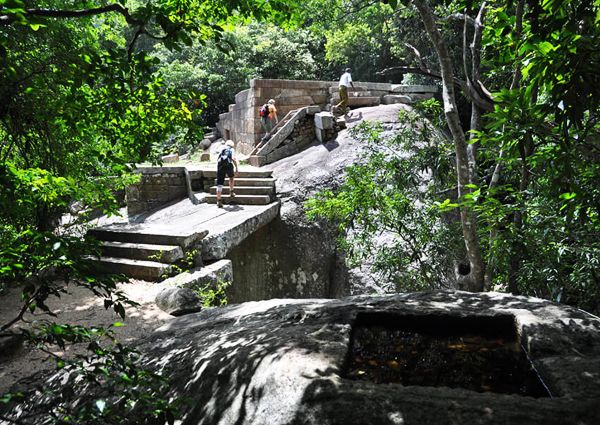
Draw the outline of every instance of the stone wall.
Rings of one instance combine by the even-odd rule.
[[[279,298],[335,298],[348,295],[347,272],[344,262],[336,248],[335,233],[319,224],[306,224],[301,218],[289,220],[278,217],[247,237],[226,256],[233,264],[233,283],[227,290],[227,297],[230,303]]]
[[[171,201],[183,198],[187,196],[184,167],[149,167],[147,168],[138,168],[135,172],[141,175],[140,181],[136,184],[129,186],[126,193],[128,215],[131,216],[147,211],[155,209]]]
[[[217,125],[222,137],[236,141],[236,150],[243,154],[249,154],[263,135],[260,123],[259,108],[271,98],[275,99],[279,120],[283,119],[288,112],[305,106],[318,105],[324,109],[329,100],[329,87],[336,86],[337,82],[296,80],[261,80],[253,79],[250,83],[250,89],[238,93],[235,98],[235,104],[230,105],[228,112],[220,115]]]
[[[232,139],[236,144],[236,150],[243,154],[248,155],[264,134],[260,123],[259,108],[270,99],[275,99],[278,112],[278,117],[281,121],[291,111],[302,107],[315,105],[326,111],[327,104],[336,100],[338,81],[280,80],[267,80],[253,79],[250,83],[250,88],[239,93],[235,97],[235,104],[230,104],[228,112],[220,114],[217,127],[223,139]],[[409,103],[418,99],[431,97],[438,89],[434,86],[412,86],[384,83],[362,82],[354,82],[356,89],[356,97],[350,97],[350,106],[369,106],[381,103]]]

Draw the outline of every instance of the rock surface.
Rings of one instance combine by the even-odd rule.
[[[340,131],[335,139],[323,144],[317,142],[302,152],[263,167],[273,171],[273,175],[276,179],[277,195],[281,201],[280,216],[249,237],[227,256],[233,263],[235,282],[228,297],[235,302],[273,298],[322,297],[337,297],[349,295],[353,290],[347,283],[348,272],[344,264],[344,259],[336,245],[336,232],[333,226],[321,221],[309,221],[305,215],[304,202],[315,193],[324,189],[335,189],[343,181],[344,169],[358,161],[362,145],[351,136],[348,131]],[[398,122],[398,112],[408,106],[399,104],[362,108],[352,111],[346,120],[349,129],[365,120],[377,120],[390,128],[402,124]],[[355,281],[355,287],[366,287],[366,283]]]
[[[567,424],[590,425],[600,423],[600,319],[581,311],[534,298],[516,297],[496,293],[434,292],[395,295],[380,297],[355,297],[339,300],[269,300],[207,310],[173,320],[158,330],[144,347],[157,366],[172,379],[171,396],[186,401],[181,424],[422,424]],[[345,378],[344,371],[357,318],[366,312],[370,315],[383,314],[392,315],[400,321],[418,317],[440,317],[442,321],[464,318],[492,321],[508,318],[553,396],[543,398],[433,386],[404,386],[396,383],[384,384]]]
[[[200,311],[202,308],[201,301],[196,293],[192,290],[188,288],[172,287],[166,287],[157,294],[155,301],[158,307],[165,312],[174,316],[179,316]]]
[[[207,287],[217,287],[220,283],[233,282],[233,274],[232,265],[230,260],[220,260],[205,266],[192,269],[178,274],[160,283],[161,286],[165,288],[171,287],[188,288],[195,290],[200,290]]]

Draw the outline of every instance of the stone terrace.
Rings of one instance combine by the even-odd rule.
[[[229,106],[229,111],[220,115],[217,127],[223,139],[232,139],[236,144],[236,149],[243,154],[249,154],[264,135],[260,124],[259,107],[270,99],[275,99],[279,119],[283,118],[291,111],[310,106],[319,107],[321,111],[327,110],[327,104],[337,103],[337,81],[283,80],[254,79],[250,83],[250,88],[238,93],[235,97],[235,103]],[[383,103],[410,103],[414,100],[432,97],[438,90],[437,86],[429,86],[415,85],[411,86],[386,83],[362,82],[354,82],[355,87],[350,95],[350,106],[371,106]]]

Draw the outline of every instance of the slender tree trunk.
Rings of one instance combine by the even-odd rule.
[[[444,109],[446,119],[454,141],[456,156],[456,165],[458,184],[458,195],[460,199],[472,191],[467,186],[470,182],[469,164],[465,134],[462,129],[455,99],[453,66],[447,47],[436,25],[433,13],[426,0],[416,1],[414,3],[419,12],[429,36],[433,43],[439,60],[442,77]],[[470,208],[462,206],[460,210],[461,222],[469,265],[468,276],[465,280],[465,289],[472,291],[483,291],[485,267],[481,256],[479,240],[477,233],[477,223],[476,216]]]
[[[469,163],[470,181],[473,184],[479,184],[477,165],[477,155],[479,143],[473,140],[478,136],[473,132],[481,130],[481,108],[474,102],[471,103],[471,113],[469,143],[467,149]],[[486,10],[486,2],[484,1],[475,20],[473,31],[473,38],[470,46],[471,56],[471,79],[476,85],[481,80],[480,65],[481,47],[481,43],[483,27],[482,22],[485,16]],[[468,20],[465,12],[465,20],[463,34],[463,62],[465,70],[465,77],[468,78],[467,59],[466,57],[467,49]]]
[[[517,285],[517,279],[520,271],[521,263],[524,257],[525,250],[525,246],[522,241],[522,232],[523,220],[526,210],[524,206],[515,212],[513,219],[513,223],[517,237],[512,247],[512,253],[509,261],[508,280],[508,288],[510,292],[516,295],[520,292]],[[531,175],[527,161],[529,156],[533,154],[534,147],[533,144],[533,138],[531,133],[527,133],[522,140],[518,141],[521,153],[521,176],[519,186],[519,193],[524,196],[529,186]],[[537,85],[532,92],[531,105],[537,103],[538,91]]]

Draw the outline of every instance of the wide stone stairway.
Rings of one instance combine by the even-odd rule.
[[[225,179],[222,195],[222,200],[224,204],[252,205],[266,205],[274,201],[275,197],[275,180],[272,176],[272,172],[268,170],[240,170],[237,177],[235,177],[235,185],[234,189],[235,197],[231,197],[229,186],[229,178]],[[203,173],[205,177],[214,179],[215,184],[209,187],[209,194],[204,197],[205,201],[210,204],[217,204],[216,192],[217,188],[216,183],[216,171],[209,171],[205,170]]]
[[[174,263],[184,258],[184,251],[207,235],[208,231],[189,234],[157,228],[145,231],[140,227],[132,226],[128,227],[110,226],[90,230],[89,234],[100,241],[102,252],[102,256],[96,259],[101,269],[111,273],[124,274],[129,277],[150,281],[160,281],[171,275]]]
[[[97,226],[87,232],[101,243],[101,256],[95,259],[101,271],[125,275],[131,278],[153,281],[160,281],[191,267],[213,263],[224,258],[230,250],[237,246],[250,234],[276,217],[279,211],[279,202],[276,198],[275,180],[270,171],[242,165],[236,179],[235,196],[231,198],[227,178],[223,190],[222,198],[226,208],[216,208],[216,169],[191,167],[184,173],[190,177],[189,185],[202,191],[189,194],[188,198],[167,202],[162,206],[138,215],[99,219]],[[173,177],[167,179],[167,172],[184,175],[183,171],[171,167],[158,174],[149,172],[145,190],[161,194],[160,189],[178,181]]]

